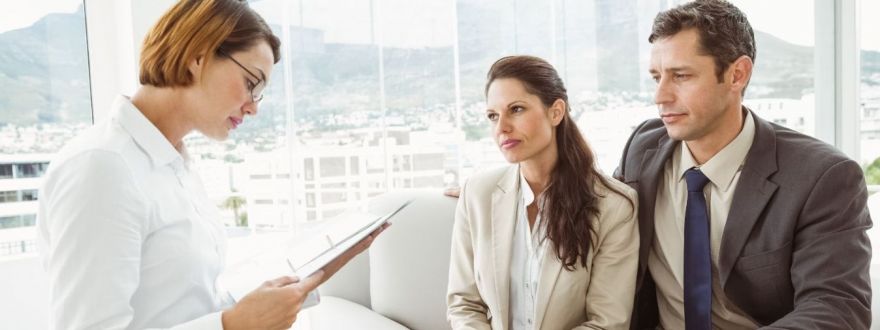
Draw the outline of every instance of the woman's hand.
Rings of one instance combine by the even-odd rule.
[[[252,329],[289,329],[294,322],[308,294],[328,279],[352,259],[359,254],[366,250],[380,233],[391,225],[386,223],[314,274],[302,281],[295,277],[287,276],[268,281],[261,286],[244,297],[231,309],[224,311],[222,315],[223,330]]]
[[[322,283],[331,277],[340,269],[352,259],[370,247],[375,238],[391,225],[390,223],[385,223],[369,235],[335,259],[322,268],[325,273],[326,274]]]
[[[252,329],[289,329],[293,324],[302,305],[309,293],[325,281],[325,272],[321,270],[301,281],[297,277],[285,276],[265,282],[259,287],[244,297],[231,309],[227,310],[222,313],[223,330]]]

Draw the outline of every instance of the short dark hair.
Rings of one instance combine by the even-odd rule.
[[[754,32],[745,14],[732,4],[723,0],[697,0],[659,13],[654,20],[651,34],[647,40],[651,43],[659,39],[670,37],[686,29],[695,28],[699,34],[699,44],[702,52],[714,58],[717,79],[720,83],[723,78],[723,74],[734,61],[743,55],[749,56],[753,62],[756,57],[756,50]]]

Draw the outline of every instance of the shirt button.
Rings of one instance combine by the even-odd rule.
[[[528,324],[530,324],[531,326],[532,322],[532,319],[528,318],[530,319],[527,319]]]

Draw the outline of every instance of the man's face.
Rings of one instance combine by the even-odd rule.
[[[689,141],[711,140],[719,132],[731,127],[739,127],[739,116],[731,111],[740,111],[736,102],[742,102],[733,96],[731,84],[728,78],[729,69],[724,75],[725,79],[719,82],[716,76],[714,58],[708,55],[701,54],[699,32],[695,29],[686,29],[672,36],[654,41],[651,54],[650,72],[657,84],[655,99],[661,117],[670,137],[676,140]]]

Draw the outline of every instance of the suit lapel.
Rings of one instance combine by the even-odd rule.
[[[777,171],[776,154],[776,140],[775,131],[772,126],[752,113],[755,124],[755,138],[746,158],[730,209],[722,237],[719,259],[719,270],[722,289],[726,284],[727,280],[753,228],[778,186],[767,179],[771,175]]]
[[[492,195],[492,239],[495,285],[496,295],[502,324],[505,329],[509,327],[508,321],[509,317],[509,281],[510,265],[512,250],[513,235],[515,227],[515,220],[518,198],[517,187],[519,180],[519,166],[511,166],[498,182],[496,189]]]
[[[544,254],[541,269],[540,278],[538,284],[536,302],[536,316],[535,324],[540,330],[548,306],[562,268],[562,264],[557,257],[550,241],[544,242],[543,252]]]
[[[679,145],[679,141],[672,140],[665,133],[658,141],[658,147],[646,150],[642,157],[640,170],[639,183],[639,226],[643,229],[642,233],[646,236],[641,238],[641,249],[645,250],[640,252],[639,268],[639,274],[644,274],[647,267],[647,256],[650,250],[654,237],[654,215],[656,198],[658,186],[666,163],[672,154],[675,147]]]

